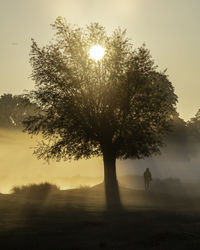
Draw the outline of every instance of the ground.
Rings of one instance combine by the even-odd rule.
[[[104,196],[100,187],[95,188],[84,188],[58,192],[58,193],[36,197],[21,195],[0,195],[0,249],[74,249],[121,249],[126,250],[133,249],[137,250],[144,249],[160,249],[164,250],[175,249],[200,249],[200,199],[183,196],[170,196],[165,194],[140,191],[121,188],[121,194],[124,211],[107,212],[104,205]]]

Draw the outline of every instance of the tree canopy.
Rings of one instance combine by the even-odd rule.
[[[163,137],[169,129],[171,121],[175,112],[177,97],[174,93],[174,89],[165,71],[158,71],[148,49],[143,45],[137,49],[133,48],[131,42],[126,36],[126,32],[117,28],[109,37],[106,33],[105,28],[97,23],[90,24],[84,29],[67,23],[65,19],[57,18],[52,27],[56,31],[54,40],[45,46],[39,47],[33,39],[30,57],[30,62],[33,68],[32,78],[35,82],[35,89],[32,93],[32,101],[38,105],[41,111],[38,115],[31,116],[24,122],[26,131],[36,134],[41,132],[45,139],[36,152],[38,156],[46,159],[55,158],[73,159],[88,158],[92,156],[101,156],[105,151],[117,158],[142,158],[158,152],[163,142]],[[88,57],[90,46],[98,44],[106,49],[103,59],[97,62]]]

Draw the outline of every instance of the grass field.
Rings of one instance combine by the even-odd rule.
[[[12,194],[0,195],[0,249],[89,249],[133,249],[137,250],[144,249],[159,249],[163,250],[176,249],[200,249],[200,199],[183,196],[170,196],[165,194],[140,191],[136,191],[124,188],[120,189],[124,211],[107,212],[105,208],[104,197],[101,185],[92,188],[84,188],[62,191],[47,195],[31,196],[16,194]]]

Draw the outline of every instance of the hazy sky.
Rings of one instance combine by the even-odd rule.
[[[54,36],[50,24],[54,22],[57,16],[64,16],[69,22],[83,26],[90,23],[96,21],[104,25],[109,33],[118,26],[127,29],[127,33],[136,47],[140,46],[144,41],[151,52],[153,57],[161,70],[167,68],[170,79],[173,83],[176,93],[179,97],[178,111],[181,117],[187,120],[195,115],[200,106],[199,90],[200,90],[200,13],[200,0],[93,0],[0,0],[0,60],[0,94],[7,93],[21,94],[24,89],[29,89],[33,88],[33,83],[28,77],[31,71],[29,63],[30,40],[32,36],[40,45],[44,45]]]

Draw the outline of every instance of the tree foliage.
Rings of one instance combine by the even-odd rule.
[[[187,127],[189,131],[190,136],[194,138],[198,141],[200,142],[200,109],[199,109],[194,117],[190,119],[191,120],[187,122]]]
[[[37,104],[41,112],[28,118],[24,123],[26,131],[33,134],[42,133],[44,140],[38,147],[35,154],[46,159],[55,158],[73,159],[88,158],[92,156],[101,156],[104,152],[108,152],[115,158],[142,158],[158,152],[163,142],[163,138],[170,127],[171,120],[175,111],[177,97],[174,93],[174,89],[165,71],[160,72],[152,59],[149,50],[143,45],[135,50],[130,41],[126,36],[126,32],[117,28],[109,37],[103,27],[97,23],[92,23],[84,29],[67,23],[65,19],[57,18],[52,27],[56,32],[54,40],[45,46],[40,48],[33,39],[30,57],[30,62],[33,68],[32,78],[35,82],[35,89],[31,94],[32,101]],[[96,43],[107,49],[105,55],[101,61],[96,62],[89,58],[89,48]]]

